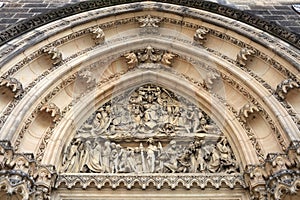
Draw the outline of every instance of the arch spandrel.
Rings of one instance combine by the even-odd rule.
[[[167,177],[163,178],[168,186],[179,191],[179,182],[187,189],[196,186],[204,189],[209,185],[216,189],[221,188],[225,195],[230,195],[224,187],[235,188],[237,199],[247,199],[249,195],[245,187],[252,188],[250,192],[254,199],[269,195],[281,198],[282,187],[272,178],[296,177],[293,170],[298,167],[299,161],[297,151],[299,145],[296,140],[288,146],[291,141],[299,139],[298,104],[296,100],[299,96],[299,55],[296,42],[292,47],[281,41],[292,42],[286,36],[281,40],[256,29],[261,26],[252,22],[247,25],[219,11],[209,12],[210,5],[219,6],[207,2],[208,7],[202,10],[193,4],[191,8],[167,3],[149,2],[140,2],[104,8],[97,7],[49,23],[12,40],[1,47],[1,91],[12,90],[1,102],[1,131],[0,138],[10,140],[1,142],[1,153],[8,156],[2,167],[8,172],[4,175],[9,178],[11,169],[24,169],[38,172],[32,178],[38,180],[31,188],[39,188],[35,195],[51,194],[50,190],[59,191],[54,196],[59,198],[70,197],[70,193],[64,194],[61,189],[66,186],[72,189],[76,182],[83,188],[96,186],[101,189],[105,184],[114,189],[123,184],[130,190],[136,183],[144,189],[152,184],[158,189],[164,188],[159,180],[163,177],[160,173],[153,173],[145,162],[145,170],[136,181],[130,182],[133,177],[124,172],[118,173],[118,181],[114,182],[115,174],[105,173],[97,163],[82,171],[78,170],[64,170],[60,167],[63,160],[61,155],[71,143],[80,146],[76,140],[78,130],[90,117],[105,111],[102,106],[130,88],[136,89],[151,84],[180,96],[205,113],[208,121],[213,121],[221,133],[214,139],[204,140],[212,134],[203,130],[181,127],[203,141],[197,151],[203,152],[210,145],[215,149],[226,137],[229,144],[225,145],[230,149],[239,167],[239,173],[225,173],[226,169],[213,172],[204,166],[212,163],[210,157],[204,158],[203,166],[199,165],[198,169],[186,167],[185,172],[173,169],[170,165],[161,165]],[[160,136],[150,134],[142,141],[138,141],[133,145],[132,140],[122,136],[118,140],[109,136],[110,142],[120,143],[122,151],[132,148],[142,149],[141,142],[147,156],[148,139],[153,139],[154,157],[158,157],[157,149],[168,150],[176,137],[176,145],[181,145],[179,137],[173,135],[174,127],[151,118],[157,110],[169,112],[157,103],[158,110],[144,105],[142,117],[149,116],[147,121],[143,121],[148,132],[156,128]],[[92,171],[111,177],[107,183],[91,178]],[[9,188],[13,187],[7,179],[1,179],[2,183]],[[229,178],[215,182],[220,176],[224,172]],[[267,184],[273,187],[272,191],[263,193]],[[285,192],[291,194],[292,188],[286,185]],[[88,124],[88,130],[94,130],[94,124]],[[297,184],[297,179],[290,179],[291,185]],[[104,147],[105,141],[101,138],[99,146]],[[192,175],[186,171],[197,171],[196,176]],[[57,170],[47,167],[48,164],[56,166]],[[180,165],[180,155],[175,164]],[[83,141],[93,141],[84,137]],[[28,192],[24,186],[23,194]],[[280,169],[289,169],[283,173]],[[110,16],[113,9],[115,16]],[[43,191],[42,187],[51,188]],[[141,150],[132,154],[138,155]],[[171,107],[172,112],[177,109]],[[197,142],[191,144],[197,146]]]

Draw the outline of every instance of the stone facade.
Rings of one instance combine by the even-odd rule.
[[[110,198],[129,199],[169,199],[264,199],[299,199],[300,111],[300,70],[299,35],[235,8],[208,2],[183,1],[143,2],[128,0],[124,1],[92,1],[85,3],[71,4],[71,7],[62,8],[12,26],[0,33],[1,45],[0,114],[0,198],[25,199],[104,199]]]

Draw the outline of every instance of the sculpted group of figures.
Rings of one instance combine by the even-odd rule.
[[[190,143],[176,144],[179,143],[172,139],[164,148],[160,142],[156,142],[151,138],[147,139],[147,144],[144,145],[140,143],[139,147],[123,147],[119,144],[108,141],[95,141],[88,140],[84,141],[80,141],[80,139],[74,139],[69,147],[65,152],[63,159],[62,172],[89,172],[112,173],[232,173],[239,172],[239,167],[231,149],[225,137],[220,137],[218,142],[215,144],[201,140],[196,140]]]
[[[156,85],[147,84],[135,90],[126,92],[113,98],[95,111],[84,123],[77,131],[70,145],[64,149],[62,171],[65,172],[94,172],[109,173],[132,172],[146,172],[150,173],[161,172],[235,172],[238,168],[230,147],[220,130],[207,114],[186,99]]]
[[[105,138],[114,139],[139,138],[151,137],[155,138],[173,136],[185,136],[202,133],[209,134],[217,134],[220,132],[218,128],[207,115],[207,114],[185,99],[181,97],[177,97],[171,92],[158,86],[150,85],[146,85],[141,87],[129,94],[127,93],[114,98],[109,102],[105,104],[96,111],[79,129],[77,133],[77,137],[92,137],[105,136]]]

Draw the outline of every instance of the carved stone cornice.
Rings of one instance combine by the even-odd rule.
[[[299,169],[300,153],[300,141],[292,141],[285,153],[272,153],[268,154],[266,159],[264,163],[260,165],[247,165],[244,174],[247,185],[249,185],[251,194],[253,200],[268,199],[280,200],[283,195],[295,195],[297,192],[300,185],[300,173]]]
[[[0,161],[0,190],[4,190],[8,195],[12,195],[17,194],[21,195],[23,200],[34,199],[46,200],[50,199],[51,189],[53,187],[56,176],[55,170],[53,166],[49,166],[37,165],[35,160],[33,154],[23,153],[16,153],[13,149],[9,141],[0,141],[0,154],[2,157]]]
[[[100,189],[107,184],[112,188],[115,189],[123,184],[128,189],[132,189],[137,183],[142,189],[146,189],[151,183],[158,189],[161,189],[165,184],[172,189],[176,189],[181,184],[187,189],[189,189],[195,185],[200,188],[204,189],[211,186],[216,189],[224,187],[224,183],[227,187],[232,188],[239,187],[246,188],[246,185],[241,174],[220,174],[215,174],[124,174],[120,175],[112,174],[62,174],[58,176],[55,186],[55,188],[66,187],[70,189],[76,186],[78,183],[81,188],[85,189],[93,185],[97,188]]]

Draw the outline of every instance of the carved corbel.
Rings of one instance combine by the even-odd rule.
[[[158,17],[154,17],[150,15],[146,15],[148,16],[138,17],[136,18],[137,20],[140,24],[140,28],[148,27],[147,28],[151,27],[154,28],[152,27],[156,28],[159,27],[159,23],[163,20],[162,19]]]
[[[44,111],[48,113],[50,113],[51,117],[53,118],[53,122],[56,122],[60,120],[61,118],[61,113],[59,108],[53,103],[45,103],[40,109],[40,111]]]
[[[103,30],[98,26],[96,27],[90,28],[89,31],[92,35],[93,40],[94,40],[97,45],[103,43],[105,39],[105,35]]]
[[[241,49],[239,53],[238,52],[236,60],[237,64],[238,64],[242,66],[245,66],[249,56],[255,55],[253,54],[256,53],[252,50],[247,48],[242,48],[244,49]]]
[[[241,108],[239,112],[239,116],[242,121],[246,123],[247,119],[251,113],[254,113],[255,111],[258,112],[260,111],[259,107],[255,105],[251,104],[247,104],[245,105]]]
[[[62,59],[62,54],[57,48],[53,47],[44,47],[43,49],[42,47],[42,52],[48,55],[53,62],[51,63],[55,66],[58,65],[62,62],[63,58]]]
[[[14,97],[17,99],[23,94],[24,90],[22,84],[15,78],[10,77],[6,78],[1,78],[0,81],[0,86],[4,86],[10,88],[13,93],[14,93]]]
[[[285,99],[288,92],[290,90],[294,88],[300,88],[300,84],[296,83],[298,82],[291,79],[288,79],[283,81],[277,86],[276,91],[277,95],[283,100]]]
[[[210,90],[212,89],[214,82],[214,81],[219,79],[220,77],[220,76],[217,72],[211,71],[207,73],[206,76],[205,80],[204,81],[204,85],[206,85],[206,87]]]
[[[198,29],[197,29],[194,35],[194,41],[198,43],[199,44],[203,45],[206,40],[207,40],[206,36],[209,32],[209,29],[205,28],[206,27],[202,27]]]

